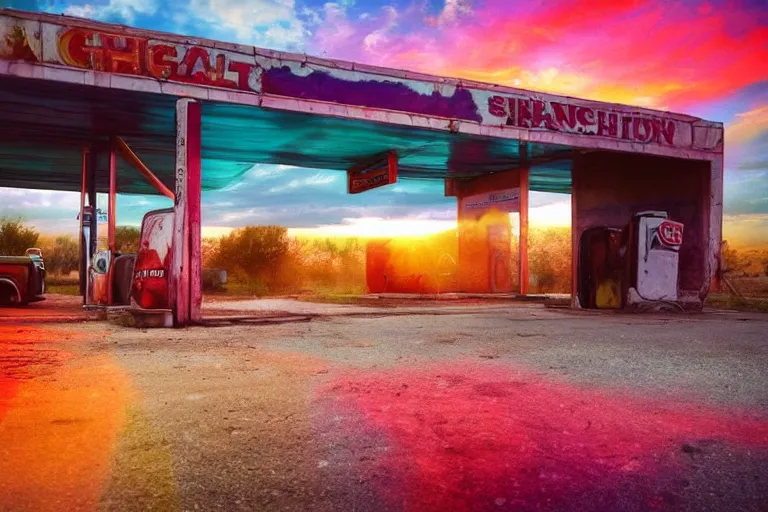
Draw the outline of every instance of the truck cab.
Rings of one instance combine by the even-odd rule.
[[[0,306],[22,306],[32,302],[44,300],[45,286],[45,268],[41,250],[36,248],[29,248],[24,256],[0,256]]]

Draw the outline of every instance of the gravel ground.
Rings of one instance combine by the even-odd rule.
[[[77,362],[99,358],[102,370],[84,395],[114,390],[118,381],[131,388],[113,402],[123,412],[97,502],[104,510],[409,510],[563,510],[766,510],[768,495],[768,315],[717,313],[684,316],[603,314],[493,305],[372,311],[344,306],[306,311],[320,316],[308,323],[142,331],[110,327],[108,332],[96,331],[92,325],[66,327],[79,335],[62,340],[51,334],[39,350],[67,352],[68,358],[54,358],[59,373]],[[24,403],[7,399],[5,421],[0,393],[0,445]],[[0,510],[23,510],[19,487],[0,495]],[[65,379],[48,368],[39,375],[52,385]],[[95,414],[80,427],[82,436],[100,420]],[[19,470],[9,455],[0,470]],[[28,370],[19,390],[35,375]],[[286,311],[296,313],[294,305],[280,304]]]

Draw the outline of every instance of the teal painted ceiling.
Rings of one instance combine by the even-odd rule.
[[[464,178],[510,169],[528,163],[531,167],[531,190],[569,193],[571,147],[521,143],[515,140],[487,138],[378,123],[272,110],[248,106],[207,102],[203,106],[203,189],[217,190],[237,183],[254,164],[280,164],[341,171],[378,157],[393,149],[398,152],[400,177],[441,180],[447,177]],[[0,141],[0,186],[9,187],[76,191],[80,189],[81,153],[83,145],[101,149],[98,168],[107,169],[107,159],[103,149],[110,134],[121,136],[153,172],[171,189],[174,185],[175,128],[174,123],[176,97],[8,78],[0,80],[0,119],[4,134]],[[139,173],[119,158],[118,191],[131,194],[151,194],[156,193]],[[107,172],[100,172],[97,182],[101,191],[107,191]]]

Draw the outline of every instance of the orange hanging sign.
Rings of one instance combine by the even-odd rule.
[[[368,167],[352,169],[348,170],[348,194],[356,194],[398,182],[397,181],[398,167],[398,158],[396,152],[390,151],[387,156],[386,161]]]

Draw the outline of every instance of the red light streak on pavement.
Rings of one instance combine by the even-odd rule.
[[[51,340],[54,334],[71,337],[68,333],[52,333],[50,329],[39,328],[34,326],[0,325],[0,424],[8,411],[9,405],[16,394],[18,388],[21,383],[32,378],[37,370],[44,372],[54,366],[60,365],[71,358],[70,354],[59,350],[41,349],[35,345]]]
[[[123,426],[127,401],[131,391],[129,379],[110,356],[85,354],[75,358],[73,354],[60,348],[64,345],[80,353],[80,343],[90,337],[101,340],[106,334],[93,329],[77,331],[55,326],[48,327],[0,325],[0,475],[0,510],[5,506],[18,511],[91,510],[96,508],[108,477],[117,437]]]
[[[529,373],[470,362],[447,366],[436,366],[344,376],[321,391],[322,397],[333,397],[342,409],[347,407],[352,415],[362,413],[368,428],[385,436],[392,448],[378,460],[379,482],[381,496],[394,508],[414,511],[463,510],[578,509],[624,509],[618,499],[640,501],[639,509],[650,510],[674,506],[669,497],[684,476],[676,458],[684,454],[687,442],[726,442],[755,447],[768,447],[768,421],[747,414],[636,396],[606,389],[582,388]]]

